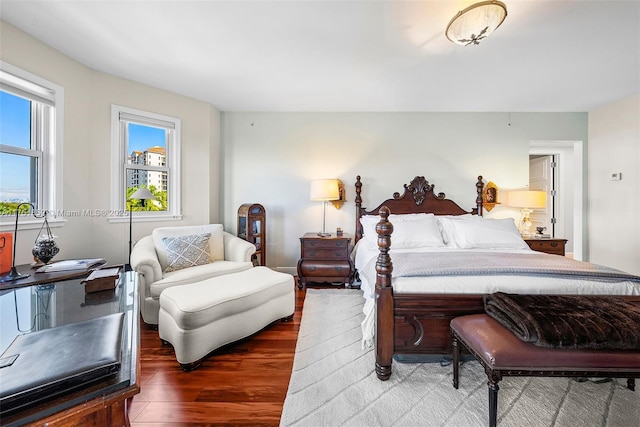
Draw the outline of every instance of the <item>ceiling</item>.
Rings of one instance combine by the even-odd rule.
[[[223,111],[443,111],[582,112],[640,92],[640,1],[585,1],[505,0],[509,14],[501,27],[478,46],[461,47],[448,41],[443,32],[450,19],[474,0],[400,1],[299,0],[295,1],[60,1],[0,0],[1,18],[90,68],[206,101]]]

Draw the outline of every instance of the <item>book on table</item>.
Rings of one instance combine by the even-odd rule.
[[[47,273],[67,271],[78,271],[87,270],[98,267],[105,264],[106,260],[103,258],[89,258],[85,259],[73,259],[60,261],[45,265],[36,270],[37,273]]]

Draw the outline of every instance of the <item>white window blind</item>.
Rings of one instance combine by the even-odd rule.
[[[55,93],[54,91],[15,76],[7,71],[0,70],[0,90],[10,93],[17,96],[35,101],[45,105],[51,106],[55,106]]]

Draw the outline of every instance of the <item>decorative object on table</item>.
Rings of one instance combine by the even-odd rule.
[[[136,190],[129,198],[130,202],[131,200],[137,199],[142,201],[143,208],[145,206],[146,200],[155,200],[155,198],[151,192],[147,188],[141,187]],[[132,212],[133,210],[131,202],[129,204],[129,253],[128,262],[125,266],[125,271],[131,271],[131,262],[132,240]]]
[[[259,265],[266,266],[266,213],[265,209],[261,204],[243,204],[238,208],[237,219],[237,232],[239,237],[255,245],[256,250],[252,257],[253,265]]]
[[[18,280],[26,278],[30,276],[30,274],[19,273],[16,268],[15,262],[16,246],[17,240],[18,220],[21,206],[27,205],[30,206],[32,210],[35,209],[34,205],[28,202],[22,202],[17,205],[16,210],[15,224],[14,229],[13,238],[12,261],[12,265],[10,271],[5,275],[0,278],[0,283],[4,283]],[[42,218],[42,216],[38,216],[34,211],[33,216],[37,218]]]
[[[451,20],[447,26],[445,33],[446,37],[454,43],[465,46],[478,44],[500,26],[507,16],[506,4],[496,0],[489,0],[476,3],[460,11]]]
[[[536,227],[537,234],[542,235],[543,233],[547,228],[548,227]]]
[[[496,205],[501,203],[498,200],[498,187],[492,182],[486,183],[486,185],[482,194],[483,204],[483,208],[490,212]]]
[[[310,200],[322,202],[322,229],[317,236],[326,237],[331,235],[325,231],[326,217],[326,201],[335,201],[340,199],[340,194],[338,180],[336,179],[321,179],[319,180],[315,180],[311,182],[310,195]]]
[[[12,234],[7,232],[8,233],[0,233],[0,274],[8,273],[11,269],[12,263]]]
[[[536,191],[526,190],[524,191],[510,191],[508,194],[508,200],[507,204],[512,207],[520,207],[522,215],[519,224],[519,230],[522,236],[528,237],[532,236],[531,228],[532,224],[530,216],[534,209],[544,209],[546,206],[546,191]]]
[[[55,237],[51,232],[47,219],[48,211],[44,211],[44,221],[38,236],[35,241],[35,245],[32,250],[32,255],[43,264],[48,264],[51,260],[60,250],[55,241]]]
[[[85,285],[85,292],[90,293],[115,289],[117,283],[119,278],[120,266],[96,269],[85,279],[81,283]]]

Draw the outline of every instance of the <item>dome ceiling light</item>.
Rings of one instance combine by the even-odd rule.
[[[501,25],[507,15],[506,5],[500,1],[494,0],[490,0],[473,4],[461,11],[449,22],[445,33],[447,38],[451,41],[457,44],[466,46],[471,45],[477,45],[497,28]]]

